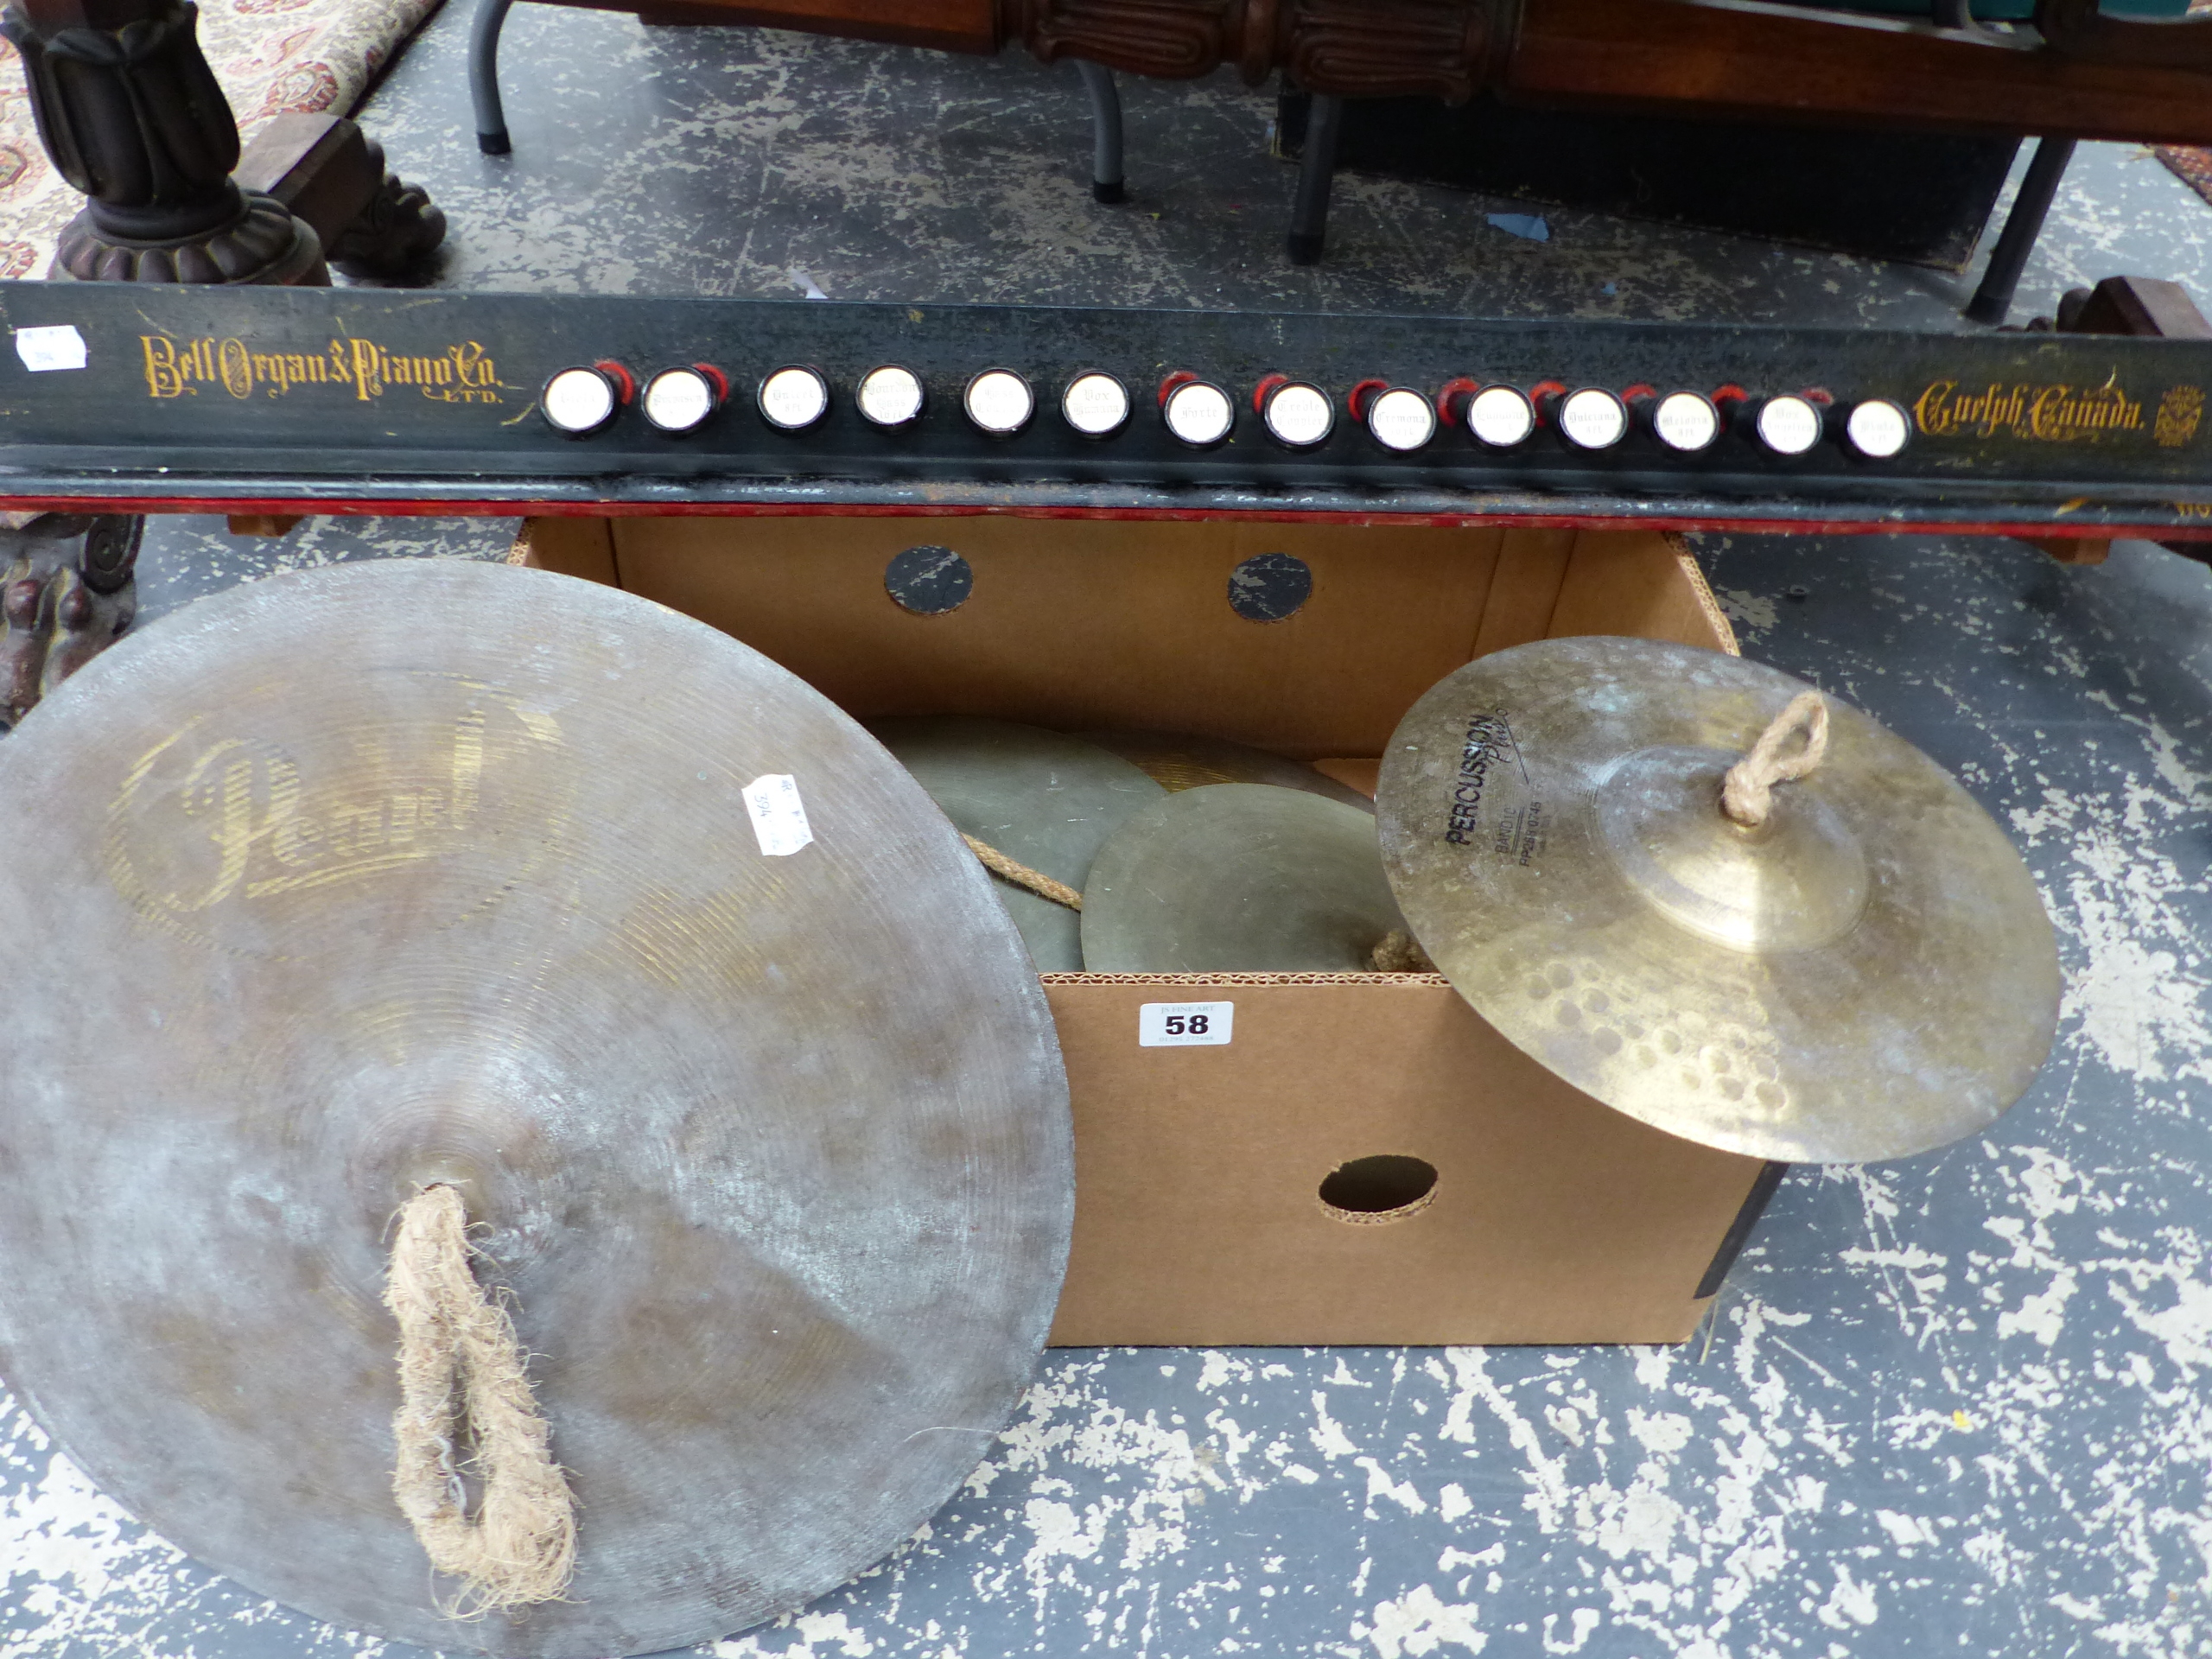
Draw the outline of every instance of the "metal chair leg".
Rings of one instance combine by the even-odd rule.
[[[505,17],[513,0],[480,0],[473,20],[468,62],[469,82],[480,151],[488,155],[506,155],[512,149],[498,83],[497,58],[499,41]]]
[[[1075,63],[1090,102],[1093,123],[1092,192],[1095,201],[1106,204],[1121,203],[1126,200],[1123,165],[1123,124],[1118,92],[1112,71],[1103,65],[1077,59]]]
[[[1324,248],[1329,199],[1344,102],[1341,97],[1316,94],[1312,96],[1287,241],[1288,256],[1293,264],[1306,265],[1319,262]]]
[[[2076,144],[2073,138],[2046,137],[2039,141],[1980,285],[1963,313],[1969,320],[1986,324],[2001,324],[2008,315],[2019,281]]]

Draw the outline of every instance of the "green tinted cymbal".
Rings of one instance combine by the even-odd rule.
[[[1090,741],[1040,728],[971,716],[901,716],[870,721],[868,728],[913,775],[958,829],[1025,865],[1082,893],[1100,846],[1115,830],[1166,792],[1138,767]],[[1039,972],[1079,972],[1084,966],[1078,912],[995,877],[991,885],[1018,926]]]
[[[1317,794],[1373,813],[1373,803],[1368,797],[1306,764],[1251,746],[1205,735],[1128,729],[1086,731],[1078,734],[1128,760],[1170,791],[1229,783],[1263,784]]]
[[[1316,793],[1253,784],[1203,785],[1171,794],[1117,830],[1098,854],[1085,889],[1082,930],[1085,963],[1096,972],[1369,971],[1376,946],[1404,925],[1383,872],[1372,817]]]

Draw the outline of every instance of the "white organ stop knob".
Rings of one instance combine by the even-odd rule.
[[[1860,403],[1852,410],[1846,423],[1846,438],[1853,449],[1869,459],[1886,460],[1901,454],[1910,440],[1911,417],[1901,405],[1885,399],[1874,399]]]

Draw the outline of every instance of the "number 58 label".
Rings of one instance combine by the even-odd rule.
[[[1232,1037],[1234,1005],[1231,1001],[1179,1003],[1147,1003],[1140,1006],[1139,1045],[1146,1047],[1229,1044]]]

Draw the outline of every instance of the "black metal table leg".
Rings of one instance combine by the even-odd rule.
[[[470,90],[480,151],[491,155],[508,154],[512,149],[498,83],[497,57],[499,37],[512,0],[480,0],[472,22],[468,67]]]
[[[1125,201],[1122,115],[1114,73],[1103,65],[1078,59],[1076,65],[1091,103],[1093,124],[1092,194],[1096,202],[1111,204]],[[512,0],[486,0],[486,3],[509,3]]]
[[[1344,109],[1343,98],[1317,93],[1312,97],[1287,242],[1289,259],[1296,265],[1317,264],[1324,249],[1330,192]]]
[[[2044,137],[2038,143],[1977,291],[1964,310],[1967,319],[1986,324],[2001,324],[2008,315],[2018,285],[2076,143],[2072,138]]]

